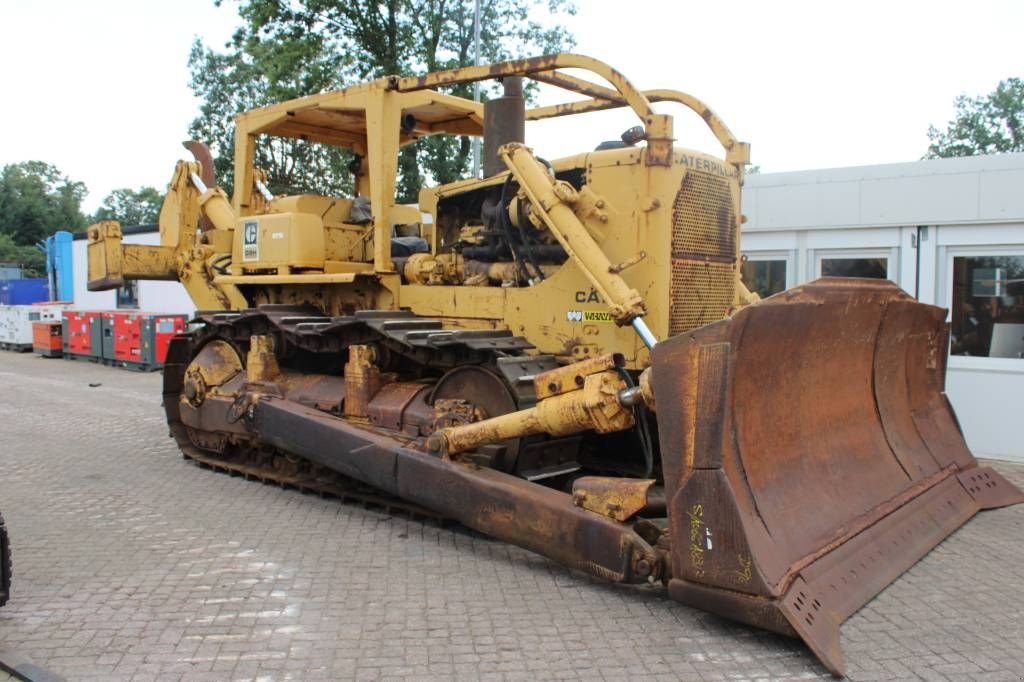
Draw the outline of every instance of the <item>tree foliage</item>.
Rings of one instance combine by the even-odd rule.
[[[45,255],[36,245],[17,245],[9,234],[0,233],[0,263],[17,265],[22,268],[23,276],[30,278],[37,277],[46,276]]]
[[[243,22],[222,54],[196,42],[190,60],[193,91],[203,100],[200,116],[192,123],[192,136],[212,144],[220,184],[225,185],[233,164],[233,114],[279,101],[330,90],[390,74],[416,74],[473,64],[474,0],[243,0],[239,10]],[[573,46],[572,36],[559,24],[559,16],[576,11],[571,0],[481,0],[481,59],[487,62],[564,50]],[[334,149],[299,142],[277,141],[272,145],[262,144],[255,163],[269,173],[271,191],[307,190],[328,194],[351,191],[346,155]],[[426,175],[438,182],[449,182],[467,174],[471,147],[467,137],[432,136],[405,147],[399,159],[398,200],[414,201]],[[470,97],[472,86],[452,86],[451,93]],[[535,19],[542,13],[548,22]]]
[[[339,59],[328,53],[320,37],[315,35],[296,35],[285,41],[263,41],[244,26],[237,30],[225,53],[219,53],[196,41],[190,55],[191,88],[202,101],[199,116],[193,120],[189,132],[193,138],[208,143],[214,155],[215,173],[218,184],[230,194],[233,187],[234,116],[240,112],[338,87]],[[351,192],[351,179],[345,167],[351,156],[343,150],[297,140],[263,140],[256,148],[255,165],[267,172],[269,189],[275,193],[315,192],[328,195]]]
[[[955,115],[943,131],[930,126],[928,132],[930,143],[926,158],[957,157],[1019,151],[1024,151],[1024,79],[1010,78],[999,83],[995,91],[985,96],[971,97],[961,95],[955,99]]]
[[[157,222],[163,199],[162,194],[156,189],[150,186],[145,186],[135,190],[125,188],[113,190],[104,200],[92,218],[92,222],[103,220],[116,220],[125,225],[134,225],[153,224]]]
[[[37,244],[58,230],[78,231],[85,227],[86,220],[79,207],[87,191],[84,183],[72,181],[53,165],[40,161],[27,161],[5,165],[0,173],[0,262],[21,265],[27,277],[45,276],[45,259]]]
[[[6,165],[0,173],[0,233],[9,236],[14,244],[21,246],[33,245],[58,230],[76,231],[84,228],[86,222],[79,206],[87,191],[84,183],[71,181],[52,165],[39,161],[26,161]]]

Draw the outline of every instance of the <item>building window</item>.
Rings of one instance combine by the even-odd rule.
[[[883,257],[859,258],[821,258],[821,276],[870,278],[883,279],[888,278],[888,258]]]
[[[116,289],[116,307],[120,309],[123,308],[138,308],[138,285],[136,280],[125,280],[124,285]]]
[[[953,280],[951,326],[951,355],[1010,358],[1024,358],[1024,254],[1001,256],[962,256],[953,258]]]
[[[787,261],[783,259],[771,259],[759,260],[745,259],[741,265],[741,277],[744,284],[751,292],[756,293],[763,299],[786,289],[787,275]]]

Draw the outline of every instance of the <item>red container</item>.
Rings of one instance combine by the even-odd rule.
[[[165,362],[170,341],[176,335],[186,330],[186,316],[180,315],[168,315],[154,314],[149,316],[147,329],[152,328],[153,358],[156,364],[162,366]],[[148,346],[149,341],[147,337],[144,341],[144,346]],[[144,354],[148,356],[150,354],[144,350]]]
[[[118,312],[113,314],[114,358],[117,362],[143,363],[142,346],[142,334],[141,325],[144,315],[139,313]]]
[[[81,311],[65,310],[63,314],[64,346],[63,351],[69,355],[92,356],[98,356],[102,350],[92,348],[91,320],[100,313],[93,311]]]
[[[42,321],[32,323],[33,339],[33,351],[45,357],[61,357],[63,348],[62,325],[61,321]]]

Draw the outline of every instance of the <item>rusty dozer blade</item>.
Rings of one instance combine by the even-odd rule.
[[[947,331],[944,309],[916,302],[892,283],[859,279],[824,278],[746,307],[732,317],[656,345],[652,358],[652,382],[656,397],[672,546],[669,592],[674,599],[746,623],[802,638],[830,671],[841,676],[840,624],[980,510],[1024,501],[1024,494],[992,469],[979,466],[966,445],[944,390]]]

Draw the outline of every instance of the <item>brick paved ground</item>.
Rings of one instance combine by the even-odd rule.
[[[9,649],[70,679],[375,679],[379,678],[480,679],[622,679],[628,676],[659,680],[808,679],[827,675],[799,642],[740,626],[671,602],[654,590],[608,585],[568,571],[528,552],[468,533],[216,474],[184,463],[166,434],[158,398],[159,376],[0,352],[0,506],[14,539],[15,579],[12,601],[0,611],[0,649]],[[841,633],[851,679],[963,679],[1020,680],[1024,675],[1024,506],[981,514],[846,623]],[[1016,482],[1024,484],[1024,466],[996,465]]]

